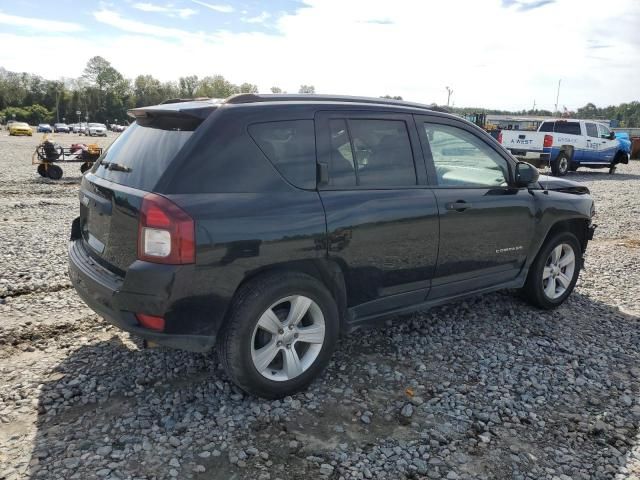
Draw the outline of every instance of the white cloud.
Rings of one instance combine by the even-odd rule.
[[[192,2],[215,11],[222,13],[230,13],[234,12],[234,8],[232,6],[224,4],[213,4],[198,0],[192,0]]]
[[[10,25],[10,26],[27,28],[33,30],[52,32],[69,33],[81,31],[85,29],[80,25],[75,23],[45,19],[44,19],[11,15],[0,12],[0,24]]]
[[[177,16],[181,18],[187,18],[197,13],[197,11],[189,8],[175,8],[172,6],[164,6],[151,3],[138,2],[132,5],[132,7],[141,11],[148,12],[159,13],[163,13],[173,17]]]
[[[160,37],[171,38],[179,40],[184,40],[192,38],[198,38],[202,35],[183,30],[169,27],[156,26],[148,23],[130,19],[123,17],[118,13],[110,10],[103,9],[93,13],[95,19],[99,22],[123,31],[131,33]]]
[[[247,23],[254,23],[258,24],[263,23],[271,17],[271,15],[267,12],[263,11],[262,13],[256,16],[247,18],[242,18],[243,21]]]
[[[0,33],[0,46],[21,42],[25,47],[18,53],[8,49],[0,49],[0,64],[10,70],[32,71],[50,78],[79,75],[89,57],[100,54],[128,77],[149,73],[163,80],[175,80],[181,75],[196,74],[201,76],[219,73],[236,83],[249,82],[257,84],[264,93],[274,85],[295,93],[301,84],[314,84],[318,93],[365,95],[400,95],[412,101],[446,103],[446,86],[453,88],[454,105],[492,108],[529,109],[536,100],[538,108],[552,109],[554,103],[558,79],[563,78],[559,104],[574,109],[592,101],[600,106],[640,99],[640,82],[636,81],[640,59],[640,3],[636,0],[609,0],[604,11],[597,0],[583,0],[578,9],[573,2],[550,3],[523,11],[516,6],[503,7],[503,0],[448,0],[445,8],[406,0],[395,0],[391,9],[388,4],[362,0],[307,0],[307,4],[297,11],[272,19],[276,34],[209,31],[196,33],[182,29],[150,25],[104,9],[95,13],[95,20],[121,31],[115,34],[87,36],[80,43],[69,34],[68,45],[73,48],[76,64],[66,62],[63,67],[55,57],[36,54],[39,46],[49,38]],[[66,36],[55,35],[56,39],[68,41]]]

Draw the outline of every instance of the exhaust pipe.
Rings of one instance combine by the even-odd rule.
[[[146,339],[143,339],[143,348],[146,349],[151,349],[158,348],[161,346],[157,343]]]

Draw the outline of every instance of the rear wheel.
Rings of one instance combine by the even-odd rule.
[[[336,303],[322,283],[303,273],[285,272],[262,276],[241,287],[232,304],[229,315],[218,339],[218,356],[230,379],[248,393],[267,398],[280,398],[306,388],[328,363],[334,349],[339,334],[339,321]]]
[[[563,303],[573,290],[578,277],[581,264],[582,252],[576,236],[569,232],[562,232],[554,235],[545,242],[530,268],[523,292],[526,299],[535,306],[545,309],[553,309]]]
[[[47,177],[47,170],[45,165],[43,164],[39,164],[37,168],[37,173],[42,177]]]
[[[89,162],[85,162],[81,165],[80,169],[81,173],[85,174],[84,173],[91,168],[92,164]]]
[[[54,165],[50,164],[47,169],[47,175],[50,179],[54,180],[58,180],[62,177],[63,173],[63,172],[62,168],[56,165]]]
[[[566,153],[561,152],[556,159],[551,165],[552,174],[555,176],[564,176],[568,172],[570,160]]]

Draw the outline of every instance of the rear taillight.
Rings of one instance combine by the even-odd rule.
[[[146,328],[157,331],[163,331],[165,328],[165,321],[163,317],[154,316],[145,314],[137,313],[136,317],[141,325]]]
[[[552,147],[553,143],[553,136],[551,135],[545,135],[544,138],[543,143],[543,147],[546,148]]]
[[[500,144],[502,144],[503,139],[503,135],[501,130],[498,134],[498,135],[497,139]]]
[[[147,194],[143,199],[140,214],[138,233],[138,259],[150,262],[168,264],[187,264],[195,262],[195,227],[193,219],[182,209],[166,198],[156,194]]]

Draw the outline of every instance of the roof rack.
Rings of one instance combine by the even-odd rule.
[[[351,103],[381,104],[415,108],[425,110],[449,113],[446,109],[436,106],[430,106],[422,104],[391,99],[384,98],[364,97],[340,95],[306,94],[259,94],[246,93],[242,94],[237,94],[229,97],[222,103],[229,104],[244,104],[249,103],[294,101],[323,102],[329,102],[333,101]]]
[[[212,98],[206,97],[196,97],[194,98],[176,98],[164,100],[161,104],[165,104],[180,103],[195,101],[203,101],[212,100]]]

